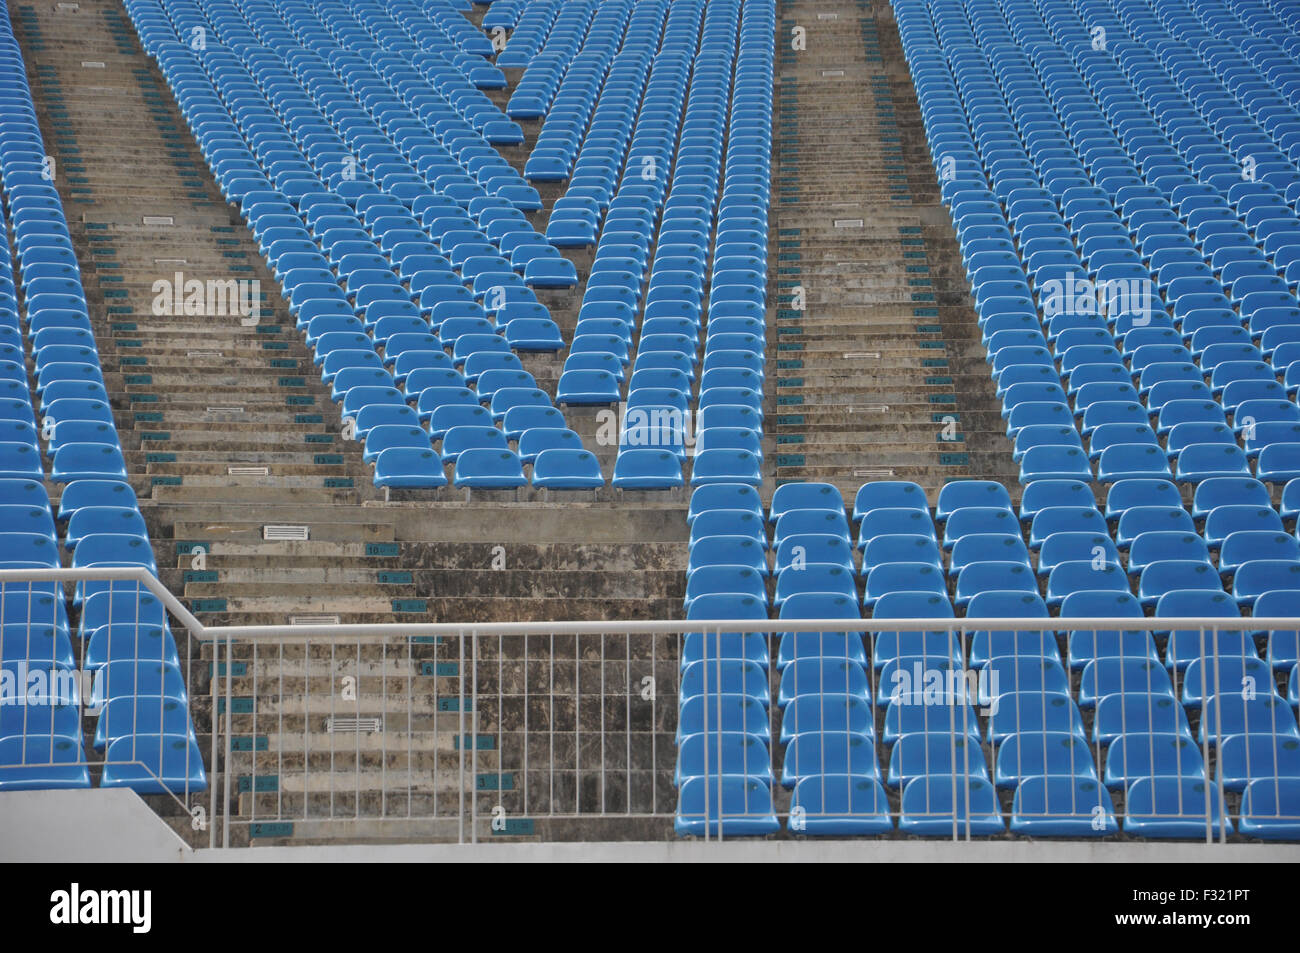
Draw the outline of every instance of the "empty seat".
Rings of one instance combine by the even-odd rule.
[[[1012,832],[1035,836],[1082,837],[1101,837],[1117,833],[1118,827],[1110,794],[1096,779],[1053,775],[1026,778],[1017,788],[1013,799],[1010,828]]]
[[[1294,840],[1300,836],[1300,778],[1258,778],[1248,783],[1241,797],[1238,829],[1240,833],[1266,840]]]
[[[959,778],[955,786],[951,776],[926,776],[912,779],[902,791],[899,832],[925,836],[950,837],[996,835],[1004,832],[1005,828],[992,784],[984,778]]]
[[[207,782],[201,753],[194,737],[186,735],[138,733],[120,738],[108,744],[105,754],[105,766],[100,786],[106,788],[125,787],[142,794],[177,794],[182,796],[207,790]]]
[[[511,489],[526,485],[527,481],[522,472],[522,465],[517,455],[509,450],[482,448],[473,448],[462,451],[456,458],[453,480],[455,486],[470,489]]]
[[[802,777],[795,786],[791,800],[790,829],[792,833],[810,836],[861,836],[887,833],[893,829],[888,799],[878,780],[851,772],[833,773],[827,772]]]
[[[1214,786],[1193,778],[1163,777],[1144,777],[1134,781],[1127,790],[1123,828],[1125,833],[1154,838],[1198,838],[1217,837],[1221,829],[1232,832],[1232,822],[1227,819],[1221,796]]]
[[[679,836],[760,836],[776,832],[780,828],[773,809],[770,785],[756,778],[733,775],[686,778],[680,787],[674,829]]]

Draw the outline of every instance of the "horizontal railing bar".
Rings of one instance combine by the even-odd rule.
[[[323,636],[368,637],[521,635],[590,634],[641,634],[831,632],[951,632],[957,634],[983,630],[1054,631],[1060,632],[1108,630],[1149,631],[1200,629],[1215,631],[1286,630],[1300,628],[1300,617],[1228,618],[1209,617],[1085,618],[996,618],[930,619],[718,620],[576,621],[492,623],[370,623],[314,625],[204,626],[157,578],[142,567],[89,568],[77,569],[34,569],[0,570],[0,584],[42,581],[136,581],[147,587],[195,634],[207,640],[265,641],[274,640],[304,641]]]

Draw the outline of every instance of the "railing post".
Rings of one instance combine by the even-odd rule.
[[[477,692],[477,676],[479,656],[478,645],[478,634],[476,629],[471,635],[472,672],[471,729],[471,762],[472,766],[471,779],[473,785],[471,799],[471,843],[477,844],[477,807],[479,772],[478,774],[478,754],[477,731],[479,708],[479,700]],[[498,771],[498,788],[500,785],[500,775]]]
[[[220,642],[214,640],[212,668],[209,690],[211,705],[210,744],[210,763],[214,772],[218,764],[217,753],[217,743],[219,720],[218,704],[220,677]],[[209,787],[210,792],[209,821],[209,848],[216,848],[216,826],[219,820],[217,805],[217,786],[215,776]],[[229,808],[227,801],[220,813],[220,822],[224,827],[228,820],[227,816]],[[194,638],[195,634],[191,629],[189,637]]]
[[[464,673],[465,663],[464,632],[463,628],[458,637],[458,648],[459,660],[457,669],[458,675],[457,710],[457,728],[456,747],[458,754],[458,771],[459,775],[458,792],[458,843],[463,845],[465,841],[465,762],[464,739],[465,679]]]
[[[229,847],[229,816],[231,793],[231,755],[232,707],[233,641],[228,637],[226,642],[225,693],[225,714],[224,765],[224,788],[223,792],[227,821],[223,826],[223,847]]]

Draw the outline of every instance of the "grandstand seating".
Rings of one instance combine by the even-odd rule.
[[[5,380],[23,383],[8,396],[0,423],[0,498],[8,515],[0,529],[0,570],[61,565],[55,542],[70,553],[73,566],[142,566],[156,571],[145,522],[130,484],[120,442],[106,400],[87,304],[58,192],[43,172],[46,154],[24,66],[6,11],[0,11],[0,185],[3,189],[5,242],[0,243],[0,330],[18,346]],[[82,583],[78,588],[81,616],[74,652],[63,589],[55,584],[0,582],[0,661],[7,676],[43,673],[39,691],[31,692],[25,676],[17,696],[8,682],[0,707],[0,791],[53,787],[90,787],[79,705],[94,719],[95,747],[107,749],[101,787],[128,787],[142,793],[189,794],[207,789],[203,761],[195,746],[177,648],[160,605],[134,582]],[[23,347],[31,348],[41,402],[38,415],[27,394]],[[45,482],[62,486],[57,518]],[[84,698],[77,665],[93,676],[90,694]],[[157,733],[150,716],[165,711],[167,735]],[[144,676],[145,669],[160,676],[155,682]]]
[[[220,190],[251,231],[342,418],[354,426],[374,487],[430,498],[439,490],[691,491],[683,616],[700,629],[682,638],[676,726],[676,833],[682,836],[1144,837],[1205,839],[1208,826],[1262,840],[1300,837],[1300,656],[1294,631],[1078,631],[1069,619],[1291,616],[1300,600],[1300,335],[1300,252],[1300,90],[1288,76],[1298,20],[1240,0],[1111,3],[1100,0],[894,0],[893,6],[1021,486],[974,478],[946,482],[932,502],[918,482],[869,481],[848,500],[834,482],[771,483],[763,450],[766,368],[776,11],[773,0],[495,0],[480,22],[511,31],[500,53],[451,0],[125,0],[127,13],[170,88]],[[15,565],[156,565],[112,411],[80,281],[46,269],[77,267],[55,188],[38,180],[43,147],[16,41],[0,43],[0,179],[13,246],[0,261],[0,323],[16,360],[0,360],[0,540]],[[68,599],[39,583],[0,591],[0,664],[96,671],[88,691],[72,683],[34,718],[0,710],[0,788],[89,787],[79,709],[98,707],[90,745],[107,759],[98,785],[161,795],[206,789],[179,651],[160,602],[134,588],[89,583]],[[801,632],[801,621],[962,619],[962,632]],[[627,404],[612,468],[580,436],[585,408]],[[792,627],[769,638],[721,632],[709,622],[774,619]],[[976,628],[982,621],[1055,619],[1060,633]],[[519,358],[541,352],[562,368],[552,389]],[[934,674],[948,686],[935,706],[917,682]],[[517,169],[496,148],[521,145],[537,136]],[[552,307],[569,293],[577,322]]]

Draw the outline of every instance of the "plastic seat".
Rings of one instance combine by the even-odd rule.
[[[0,791],[90,788],[91,784],[88,768],[79,736],[41,734],[37,735],[0,737]]]
[[[1014,788],[1027,778],[1045,775],[1097,779],[1093,755],[1086,742],[1080,735],[1063,732],[1026,732],[1009,737],[997,750],[994,772],[995,786],[1000,789]]]
[[[1059,776],[1036,776],[1027,778],[1017,787],[1013,800],[1010,828],[1012,832],[1033,836],[1084,837],[1100,837],[1118,833],[1118,827],[1110,794],[1095,779]]]
[[[155,695],[113,697],[106,703],[96,722],[94,741],[94,749],[102,752],[112,741],[137,734],[150,735],[163,734],[185,736],[193,736],[193,730],[185,704],[176,699]]]
[[[620,448],[611,484],[618,489],[648,490],[669,489],[684,486],[680,462],[674,453],[649,448],[631,449]]]
[[[108,745],[105,754],[105,766],[100,786],[106,788],[126,787],[142,794],[157,794],[170,793],[183,795],[205,791],[207,784],[201,753],[195,739],[187,735],[139,734],[118,738]]]
[[[866,737],[874,736],[874,716],[868,703],[858,696],[849,694],[825,692],[795,696],[787,705],[782,719],[781,742],[787,744],[798,734],[809,732],[847,732]]]
[[[992,481],[960,480],[946,483],[940,491],[935,513],[936,523],[944,524],[954,510],[967,507],[998,508],[1012,509],[1010,494],[1002,484]]]
[[[766,744],[760,736],[734,731],[709,731],[685,736],[679,745],[674,784],[680,787],[688,778],[716,778],[718,774],[743,776],[760,780],[770,785],[772,781],[770,758]]]
[[[1271,499],[1267,489],[1260,481],[1247,477],[1214,477],[1199,483],[1194,492],[1191,514],[1194,519],[1205,519],[1211,510],[1217,506],[1227,504],[1271,507]]]
[[[769,509],[769,520],[775,524],[790,510],[809,511],[828,511],[843,515],[844,511],[843,501],[839,491],[834,485],[826,483],[791,483],[780,486],[774,491]]]
[[[895,508],[925,510],[928,514],[928,503],[924,492],[918,484],[908,481],[880,481],[865,484],[860,488],[855,496],[852,521],[859,522],[871,510],[883,508]]]
[[[692,524],[700,514],[717,509],[743,510],[763,518],[762,504],[758,493],[754,488],[744,484],[717,484],[706,487],[698,488],[692,491],[687,516],[688,523]]]
[[[937,542],[934,524],[928,511],[908,508],[893,508],[888,507],[874,509],[865,513],[860,524],[857,544],[859,549],[864,549],[878,539],[888,539],[903,536],[911,537],[920,536]]]
[[[1248,783],[1241,797],[1238,830],[1242,834],[1265,840],[1293,840],[1300,836],[1300,779],[1287,777],[1279,779],[1259,778]]]
[[[944,550],[951,550],[957,541],[964,535],[973,533],[984,534],[1015,535],[1019,530],[1019,522],[1010,507],[965,507],[953,511],[943,525],[944,531],[943,546]]]
[[[452,485],[469,489],[511,489],[527,485],[527,481],[523,475],[521,462],[516,454],[508,450],[475,447],[461,451],[456,458]]]
[[[1226,818],[1220,796],[1211,784],[1191,778],[1149,777],[1136,779],[1127,790],[1123,828],[1125,833],[1152,838],[1198,838],[1215,837],[1223,828],[1232,833],[1232,822]]]
[[[1003,833],[1005,829],[992,784],[983,778],[968,778],[959,781],[955,798],[952,777],[926,776],[912,779],[902,791],[899,832],[923,836],[950,837],[959,836],[988,836]]]
[[[733,775],[686,778],[680,788],[674,829],[678,836],[760,836],[776,832],[780,828],[773,809],[770,787],[759,779]]]
[[[857,772],[846,773],[818,772],[803,777],[795,784],[791,802],[790,829],[794,833],[810,836],[858,836],[884,834],[893,830],[887,796],[877,780]],[[799,742],[798,738],[791,744],[791,750]]]
[[[1218,748],[1218,776],[1226,790],[1241,793],[1254,780],[1262,778],[1288,778],[1300,780],[1300,739],[1259,734],[1225,736]]]

